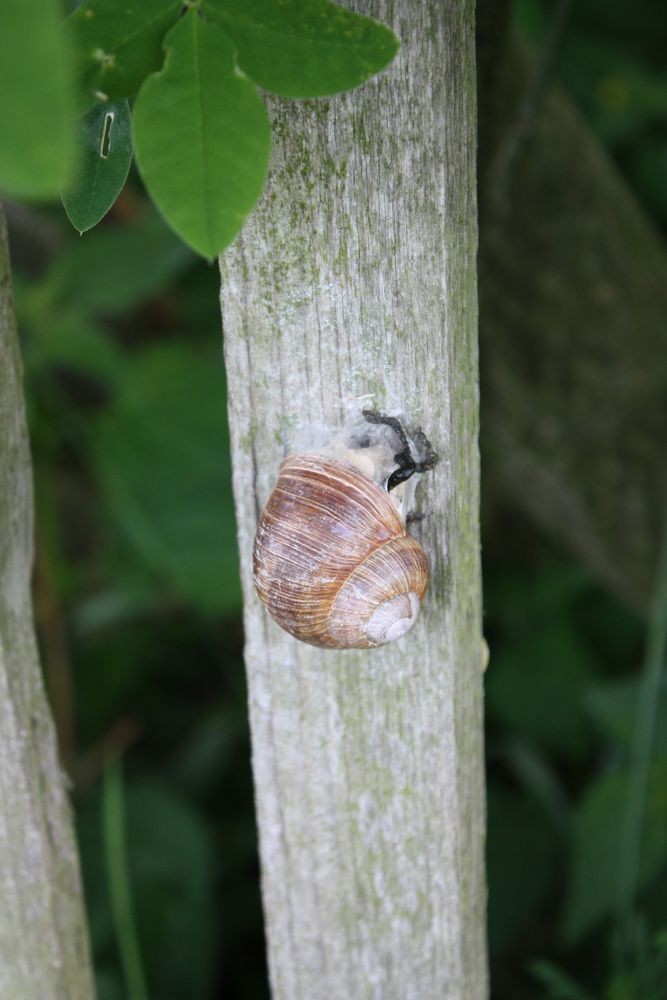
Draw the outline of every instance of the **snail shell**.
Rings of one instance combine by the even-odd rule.
[[[382,645],[404,635],[414,625],[428,582],[428,560],[419,542],[407,535],[404,524],[387,491],[350,464],[314,453],[289,456],[282,464],[277,483],[260,520],[255,539],[253,563],[255,585],[262,602],[279,625],[297,639],[320,647],[347,648],[367,648]]]

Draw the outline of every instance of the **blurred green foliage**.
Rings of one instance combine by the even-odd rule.
[[[216,269],[193,257],[149,208],[135,174],[104,223],[80,239],[49,209],[13,217],[16,299],[23,346],[36,482],[37,516],[36,606],[41,647],[60,735],[75,782],[75,805],[100,999],[126,997],[110,901],[101,792],[104,758],[124,754],[128,865],[140,947],[151,998],[259,1000],[267,995],[242,654],[241,603],[231,488]],[[635,929],[644,964],[620,973],[614,965],[610,942],[622,821],[645,627],[511,509],[497,515],[484,537],[485,631],[492,652],[487,677],[490,919],[493,995],[498,1000],[532,1000],[536,997],[665,1000],[667,993],[667,690],[661,693],[640,883],[642,916]],[[558,73],[660,227],[667,230],[667,77],[663,66],[667,23],[661,3],[585,0],[572,8]],[[544,37],[553,3],[519,0],[515,18],[538,45]],[[55,691],[72,690],[73,720]]]
[[[633,4],[618,0],[581,0],[572,3],[558,63],[559,78],[591,126],[613,155],[639,199],[661,227],[667,226],[667,80],[665,69],[665,50],[667,43],[665,8],[663,0],[641,0]],[[543,43],[548,25],[556,6],[556,0],[513,0],[516,21],[521,29],[538,47]]]
[[[127,832],[129,868],[141,949],[151,998],[190,997],[267,995],[242,658],[241,597],[233,510],[216,268],[202,264],[181,244],[136,191],[136,178],[118,203],[125,217],[116,217],[79,239],[47,213],[31,216],[29,225],[43,224],[56,245],[36,275],[31,243],[23,253],[20,234],[15,242],[15,296],[23,350],[36,485],[37,543],[36,607],[49,688],[73,687],[76,729],[53,701],[62,743],[76,745],[73,761],[79,836],[100,998],[126,997],[111,911],[100,790],[105,755],[127,752]]]
[[[75,157],[75,138],[71,113],[74,91],[71,67],[64,48],[61,25],[62,9],[58,0],[25,0],[25,2],[3,4],[0,43],[0,187],[3,193],[22,198],[42,198],[58,194],[60,186],[70,175]]]

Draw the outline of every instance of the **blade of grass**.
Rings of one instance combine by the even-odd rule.
[[[646,808],[647,792],[655,732],[658,699],[667,651],[667,517],[663,532],[661,553],[658,566],[647,638],[647,644],[637,704],[633,754],[617,886],[616,929],[617,960],[622,967],[625,963],[633,936],[632,930],[636,922],[635,910]]]
[[[117,758],[108,763],[105,769],[103,785],[103,824],[105,856],[112,912],[118,948],[125,981],[127,1000],[148,1000],[148,996],[133,912],[126,850],[124,792],[121,759]]]

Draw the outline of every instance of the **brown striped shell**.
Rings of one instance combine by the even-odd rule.
[[[400,515],[386,491],[351,465],[316,454],[291,455],[283,462],[277,482],[258,525],[253,554],[254,581],[261,600],[278,624],[297,639],[320,647],[365,648],[382,645],[405,634],[415,622],[428,581],[428,560],[420,544],[408,535]]]

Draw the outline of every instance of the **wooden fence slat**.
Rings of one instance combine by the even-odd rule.
[[[4,215],[0,206],[0,901],[0,1000],[90,1000],[94,996],[77,853],[66,789],[66,778],[60,768],[54,728],[43,685],[35,639],[30,587],[33,558],[33,508],[32,475],[23,393],[22,371],[13,310],[7,231]]]
[[[476,262],[474,10],[470,0],[377,2],[356,6],[393,26],[403,44],[390,70],[350,95],[310,102],[271,101],[274,147],[268,191],[238,240],[221,258],[222,304],[235,493],[245,604],[246,653],[263,889],[272,993],[281,1000],[417,1000],[482,1000],[487,995],[484,858],[485,815],[483,779]],[[419,422],[443,458],[417,489],[418,508],[426,516],[414,529],[429,555],[433,579],[419,621],[407,638],[376,651],[332,653],[297,644],[269,620],[252,589],[251,547],[257,519],[274,483],[280,461],[310,426],[339,426],[350,406],[370,393],[377,408],[402,413]]]

